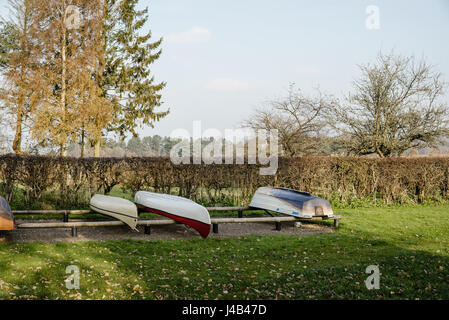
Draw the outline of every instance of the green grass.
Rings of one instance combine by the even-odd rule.
[[[449,206],[436,206],[404,207],[361,209],[341,209],[336,212],[344,216],[336,233],[307,236],[254,236],[229,239],[197,239],[181,241],[171,240],[86,242],[68,243],[15,243],[0,244],[0,299],[31,299],[36,298],[61,299],[295,299],[449,299]],[[367,290],[364,283],[366,267],[371,264],[378,265],[381,273],[379,290]],[[66,267],[73,264],[81,268],[80,290],[65,289]]]

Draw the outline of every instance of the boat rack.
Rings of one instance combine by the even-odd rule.
[[[125,224],[120,221],[69,221],[69,215],[79,215],[92,213],[92,210],[17,210],[12,212],[15,215],[36,215],[59,214],[63,214],[63,222],[57,222],[22,223],[17,225],[18,229],[58,228],[71,228],[71,233],[73,237],[77,237],[77,229],[81,227],[97,227],[120,226]],[[243,223],[266,222],[275,222],[276,230],[281,231],[281,222],[300,221],[323,220],[334,220],[333,226],[338,229],[340,216],[338,215],[308,218],[301,218],[286,216],[255,217],[247,218],[243,218],[243,212],[249,210],[254,211],[259,210],[249,207],[207,207],[208,211],[222,212],[227,211],[238,211],[238,218],[211,218],[212,230],[214,233],[218,233],[218,225],[225,223]],[[144,225],[145,234],[151,234],[151,226],[176,224],[179,222],[169,219],[142,219],[137,222],[137,225]]]

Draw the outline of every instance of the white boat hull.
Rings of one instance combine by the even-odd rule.
[[[140,210],[155,213],[167,217],[176,221],[187,225],[198,231],[201,236],[205,238],[209,235],[211,228],[210,216],[208,210],[204,207],[186,198],[164,194],[155,193],[143,191],[138,191],[135,195],[135,202]]]
[[[138,212],[136,205],[132,202],[128,200],[121,198],[96,194],[91,198],[90,205],[91,210],[96,212],[102,214],[112,217],[119,220],[123,222],[133,229],[133,230],[137,230]]]
[[[250,204],[250,207],[268,210],[292,216],[303,218],[311,218],[315,216],[324,216],[333,217],[333,212],[330,203],[326,200],[312,195],[308,193],[289,189],[281,188],[261,187],[255,193]]]

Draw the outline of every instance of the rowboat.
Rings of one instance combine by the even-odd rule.
[[[136,205],[132,202],[126,199],[110,196],[95,194],[90,201],[90,207],[92,211],[112,217],[119,220],[123,222],[133,229],[133,230],[137,230],[136,226],[138,219],[138,211]]]
[[[0,196],[0,230],[11,230],[15,229],[14,217],[12,213],[11,209],[8,203],[4,198]]]
[[[263,209],[297,217],[305,218],[333,216],[333,211],[329,201],[306,192],[283,188],[262,187],[257,189],[250,204],[250,207],[259,209]]]
[[[201,236],[205,238],[209,235],[211,228],[211,222],[208,210],[202,206],[189,199],[177,196],[142,191],[138,191],[135,195],[135,202],[139,210],[158,214],[169,218],[189,226],[198,231]]]

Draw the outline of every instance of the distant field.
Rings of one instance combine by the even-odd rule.
[[[339,231],[334,233],[309,236],[251,236],[242,238],[175,241],[171,240],[86,242],[68,243],[42,243],[0,244],[0,299],[216,299],[380,299],[449,299],[449,206],[440,206],[432,206],[337,210],[343,217]],[[65,289],[66,270],[67,265],[77,265],[81,270],[80,290]],[[368,277],[365,270],[368,265],[378,265],[381,273],[379,290],[367,290],[363,281]]]

